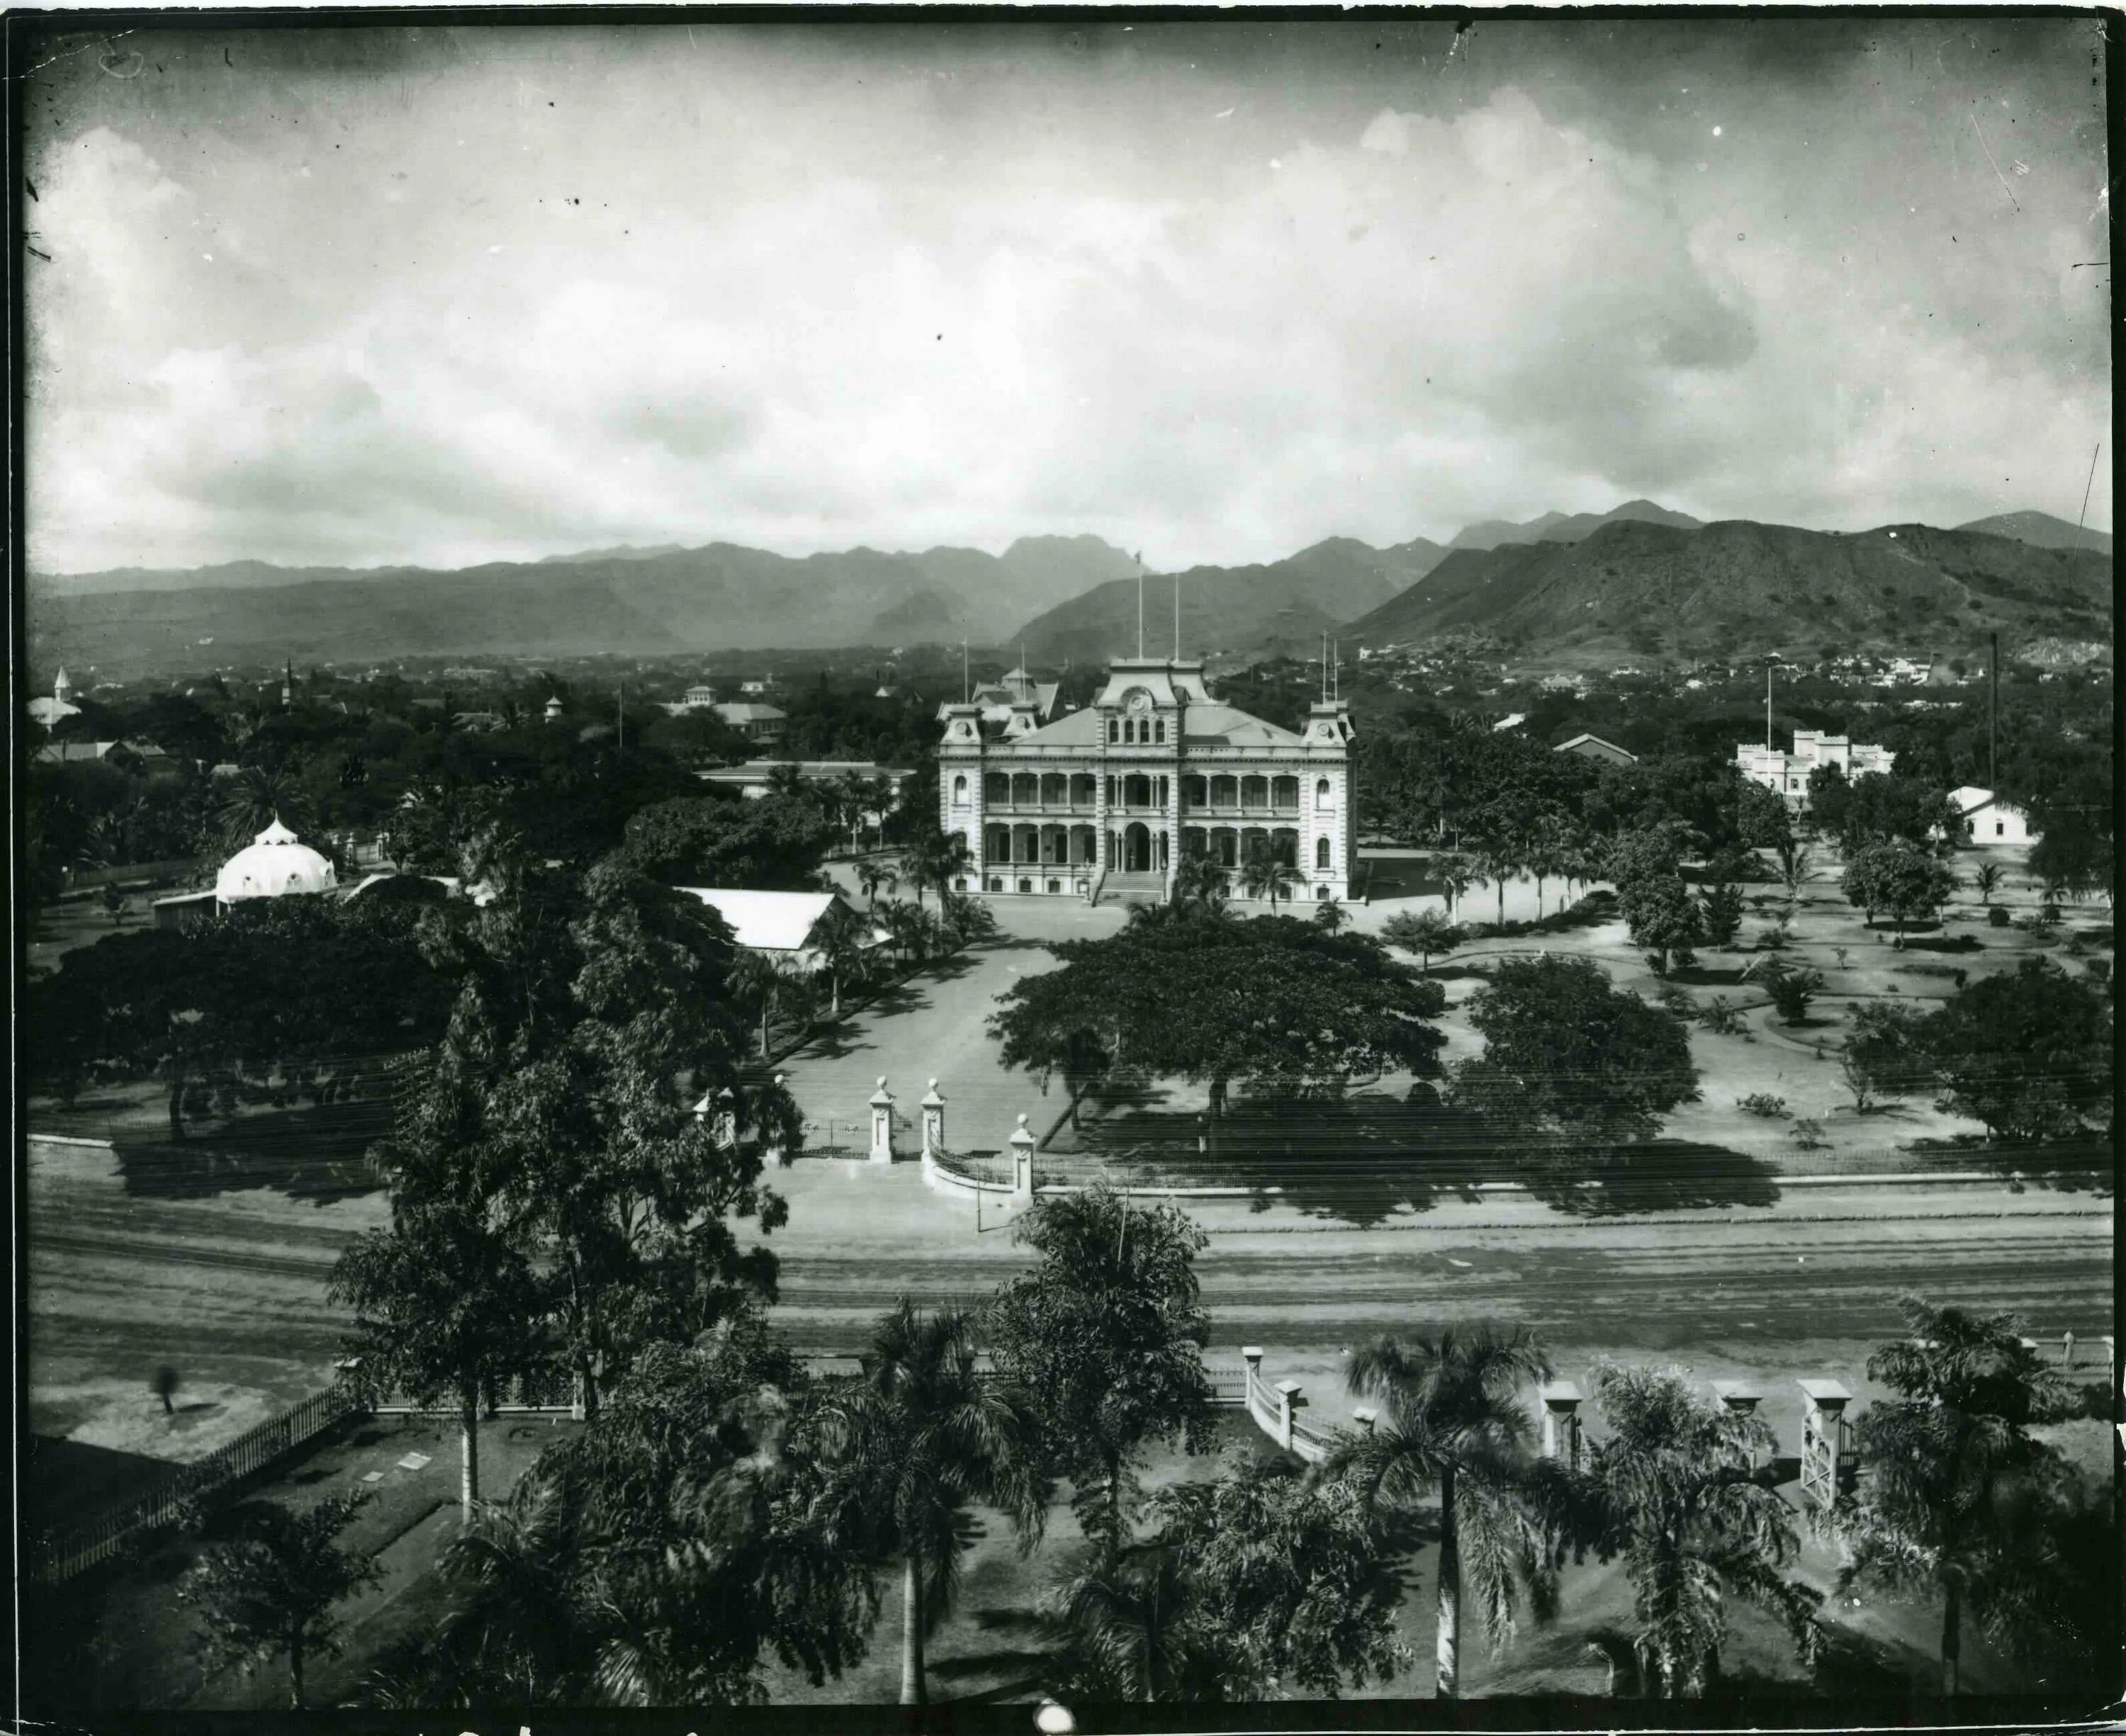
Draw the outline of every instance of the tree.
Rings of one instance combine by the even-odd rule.
[[[877,895],[881,887],[890,894],[898,889],[899,877],[889,863],[874,860],[867,860],[857,866],[857,879],[869,905],[876,908]]]
[[[442,1623],[388,1655],[366,1686],[368,1702],[418,1709],[501,1704],[746,1705],[766,1700],[762,1665],[772,1655],[818,1686],[862,1657],[879,1606],[869,1561],[831,1540],[822,1517],[830,1487],[820,1446],[821,1398],[754,1310],[732,1314],[694,1345],[655,1345],[633,1364],[595,1421],[544,1450],[504,1502],[489,1506],[444,1554],[443,1576],[456,1595]]]
[[[1046,1504],[1035,1413],[1028,1402],[1006,1384],[979,1376],[971,1318],[949,1308],[925,1315],[905,1299],[876,1323],[855,1391],[829,1401],[822,1422],[831,1479],[823,1500],[830,1543],[871,1559],[897,1558],[902,1569],[902,1704],[926,1704],[924,1640],[947,1610],[957,1583],[959,1558],[971,1541],[967,1506],[984,1499],[1005,1511],[1027,1548],[1039,1536]]]
[[[276,823],[301,835],[311,829],[314,823],[309,800],[300,787],[296,770],[287,764],[243,766],[229,783],[218,809],[223,843],[232,851],[250,844],[257,834]]]
[[[1724,948],[1732,942],[1740,928],[1744,913],[1743,897],[1739,887],[1731,881],[1722,880],[1705,889],[1699,901],[1700,925],[1704,940],[1713,946]]]
[[[1954,893],[1955,875],[1933,852],[1902,839],[1863,846],[1848,857],[1843,876],[1843,889],[1849,902],[1861,908],[1871,925],[1878,911],[1887,911],[1902,926],[1908,921],[1930,920]]]
[[[1430,956],[1434,951],[1444,955],[1462,941],[1462,932],[1439,911],[1400,913],[1382,926],[1382,939],[1389,945],[1420,955],[1422,973],[1429,977]]]
[[[1450,1328],[1406,1342],[1385,1338],[1354,1352],[1347,1376],[1351,1393],[1377,1402],[1383,1412],[1372,1430],[1345,1439],[1330,1459],[1330,1474],[1347,1479],[1375,1514],[1407,1510],[1435,1493],[1440,1506],[1436,1611],[1437,1691],[1444,1699],[1458,1694],[1464,1534],[1468,1537],[1469,1573],[1484,1625],[1494,1642],[1510,1634],[1523,1604],[1546,1620],[1555,1606],[1555,1587],[1528,1448],[1529,1425],[1524,1388],[1552,1374],[1548,1360],[1524,1329],[1502,1335],[1485,1328],[1466,1334]]]
[[[1391,960],[1377,939],[1352,932],[1330,934],[1289,917],[1236,921],[1186,916],[1171,922],[1132,924],[1108,938],[1055,943],[1060,968],[1015,982],[988,1026],[1008,1068],[1025,1068],[1046,1078],[1089,1053],[1103,1056],[1110,1069],[1208,1083],[1212,1130],[1221,1124],[1230,1085],[1239,1080],[1291,1096],[1334,1096],[1352,1076],[1393,1066],[1429,1074],[1443,1039],[1429,1022],[1444,1007],[1444,991]],[[1188,995],[1175,998],[1172,984],[1188,982]]]
[[[1207,854],[1186,855],[1174,872],[1173,899],[1176,904],[1199,906],[1207,909],[1222,908],[1229,894],[1228,876],[1221,866]]]
[[[818,805],[808,795],[772,794],[754,800],[688,796],[651,803],[627,818],[621,842],[610,858],[616,869],[662,883],[779,890],[815,890],[820,863],[834,834]]]
[[[1984,1122],[1994,1139],[2031,1144],[2073,1138],[2109,1125],[2113,1074],[2113,1023],[2110,1005],[2101,988],[2047,959],[2027,958],[2014,973],[1982,977],[1958,989],[1925,1023],[1922,1040],[1946,1088],[1946,1107]]]
[[[1753,1469],[1752,1455],[1774,1445],[1770,1427],[1756,1416],[1730,1412],[1717,1399],[1699,1394],[1688,1374],[1680,1369],[1630,1368],[1608,1362],[1597,1365],[1593,1385],[1608,1435],[1593,1445],[1590,1470],[1580,1484],[1588,1520],[1583,1536],[1604,1561],[1622,1558],[1634,1595],[1632,1644],[1642,1671],[1665,1697],[1703,1695],[1717,1680],[1730,1599],[1755,1604],[1780,1619],[1804,1662],[1813,1660],[1818,1635],[1815,1617],[1821,1594],[1786,1579],[1782,1570],[1798,1552],[1793,1509]]]
[[[1869,772],[1852,779],[1836,829],[1842,849],[1849,858],[1868,845],[1899,840],[1922,847],[1935,837],[1952,845],[1963,836],[1963,822],[1943,790],[1928,782],[1897,775]]]
[[[1610,870],[1633,944],[1647,951],[1650,964],[1657,975],[1665,975],[1671,964],[1688,965],[1693,948],[1703,938],[1700,912],[1682,881],[1679,866],[1684,840],[1676,827],[1642,828],[1618,839],[1610,852]]]
[[[461,1148],[449,1124],[465,1115],[465,1106],[432,1084],[392,1141],[393,1221],[390,1229],[362,1234],[343,1253],[331,1277],[331,1299],[355,1314],[345,1347],[356,1364],[356,1384],[372,1395],[396,1391],[421,1404],[449,1395],[457,1402],[461,1442],[461,1523],[470,1524],[480,1497],[477,1427],[481,1394],[539,1366],[545,1302],[527,1252],[479,1153]]]
[[[1934,1077],[1925,1045],[1925,1014],[1877,1002],[1855,1005],[1850,1015],[1852,1029],[1840,1052],[1840,1072],[1854,1097],[1856,1111],[1865,1112],[1873,1097],[1906,1097],[1923,1088]]]
[[[1147,1503],[1153,1535],[1111,1559],[1096,1554],[1059,1589],[1063,1640],[1054,1689],[1070,1699],[1227,1701],[1265,1698],[1287,1685],[1331,1697],[1344,1685],[1387,1681],[1406,1660],[1409,1650],[1395,1636],[1395,1617],[1402,1588],[1391,1551],[1347,1479],[1310,1477],[1291,1460],[1264,1460],[1214,1479],[1183,1481],[1159,1490]]]
[[[1809,1006],[1825,985],[1821,973],[1812,967],[1793,968],[1775,960],[1758,974],[1782,1021],[1790,1026],[1801,1024],[1806,1019]]]
[[[1287,861],[1265,849],[1252,852],[1241,866],[1239,878],[1240,890],[1249,899],[1268,900],[1273,914],[1279,900],[1289,900],[1299,882],[1298,874]]]
[[[1991,896],[2002,885],[2006,878],[2005,871],[1999,863],[1987,861],[1981,864],[1972,873],[1969,885],[1980,894],[1982,906],[1989,908]]]
[[[1814,878],[1816,871],[1812,852],[1807,845],[1790,840],[1778,851],[1780,880],[1786,889],[1789,907],[1798,901],[1801,887]]]
[[[1899,1396],[1871,1405],[1854,1425],[1863,1472],[1857,1494],[1840,1501],[1835,1519],[1851,1558],[1839,1576],[1841,1591],[1862,1583],[1939,1596],[1943,1607],[1940,1645],[1944,1695],[1958,1693],[1962,1632],[1966,1611],[1991,1638],[2025,1644],[2048,1624],[2049,1551],[2041,1547],[2040,1506],[2057,1493],[2066,1469],[2056,1450],[2029,1434],[2031,1426],[2072,1416],[2080,1408],[2066,1380],[2023,1342],[2020,1324],[2007,1315],[1980,1315],[1903,1299],[1911,1337],[1884,1346],[1869,1359],[1869,1375]]]
[[[301,1515],[261,1502],[238,1509],[232,1540],[209,1544],[179,1585],[178,1597],[197,1610],[204,1626],[203,1647],[210,1670],[238,1663],[247,1670],[284,1656],[291,1669],[291,1706],[305,1708],[306,1663],[312,1657],[335,1655],[338,1649],[333,1606],[381,1577],[374,1560],[349,1554],[338,1541],[339,1534],[368,1499],[366,1491],[327,1497]]]
[[[868,962],[872,924],[839,899],[829,905],[814,931],[812,943],[817,949],[821,965],[829,972],[831,985],[830,1016],[839,1018],[841,993],[845,982],[859,980]]]
[[[1520,851],[1503,840],[1485,845],[1473,859],[1476,876],[1492,884],[1497,896],[1497,921],[1501,927],[1504,923],[1504,893],[1506,882],[1521,870]]]
[[[1599,965],[1590,959],[1547,956],[1500,960],[1470,1002],[1471,1021],[1485,1040],[1484,1052],[1455,1068],[1451,1096],[1519,1143],[1531,1135],[1613,1151],[1652,1135],[1667,1113],[1699,1094],[1685,1026],[1675,1016],[1613,988]]]
[[[1139,1456],[1150,1444],[1184,1437],[1192,1452],[1204,1450],[1213,1418],[1212,1392],[1199,1355],[1209,1333],[1192,1262],[1209,1238],[1182,1210],[1169,1204],[1140,1207],[1103,1184],[1080,1195],[1042,1196],[1017,1221],[1013,1241],[1035,1251],[1040,1263],[999,1291],[984,1315],[985,1333],[999,1371],[1027,1396],[1039,1416],[1051,1473],[1070,1479],[1080,1530],[1111,1560],[1130,1540]]]
[[[1470,859],[1456,852],[1434,856],[1428,869],[1431,878],[1440,885],[1445,899],[1448,916],[1451,918],[1459,899],[1477,876]]]
[[[917,895],[919,908],[925,889],[938,890],[942,902],[943,893],[952,889],[953,882],[971,870],[972,859],[965,837],[959,833],[933,829],[911,838],[903,850],[903,875]]]

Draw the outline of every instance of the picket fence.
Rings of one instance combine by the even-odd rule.
[[[197,1461],[176,1467],[160,1484],[134,1501],[84,1524],[40,1537],[32,1544],[30,1564],[31,1577],[48,1583],[64,1581],[112,1557],[133,1536],[174,1523],[187,1503],[213,1495],[273,1463],[366,1406],[348,1389],[335,1387],[264,1422]]]

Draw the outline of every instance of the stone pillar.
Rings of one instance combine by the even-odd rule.
[[[1260,1347],[1244,1346],[1240,1352],[1245,1367],[1245,1398],[1251,1405],[1259,1385],[1261,1366],[1264,1353]]]
[[[1746,1418],[1755,1418],[1762,1398],[1762,1393],[1746,1381],[1727,1380],[1712,1381],[1712,1389],[1727,1411],[1732,1415]],[[1762,1449],[1753,1445],[1749,1450],[1748,1461],[1753,1471],[1762,1465]]]
[[[1014,1201],[1022,1205],[1032,1203],[1034,1190],[1033,1174],[1036,1140],[1028,1125],[1028,1116],[1022,1113],[1009,1140],[1012,1153]]]
[[[1356,1407],[1353,1412],[1354,1422],[1363,1435],[1371,1435],[1375,1432],[1378,1416],[1377,1409],[1371,1407]]]
[[[928,1083],[928,1088],[921,1103],[921,1153],[925,1160],[933,1160],[943,1153],[944,1149],[944,1101],[938,1091],[938,1080],[933,1077]]]
[[[895,1158],[893,1124],[894,1100],[887,1090],[886,1077],[881,1075],[877,1080],[877,1088],[869,1101],[871,1113],[871,1132],[868,1157],[872,1163],[890,1164]]]
[[[1302,1402],[1302,1388],[1301,1383],[1288,1380],[1277,1383],[1278,1404],[1278,1440],[1280,1446],[1288,1451],[1293,1446],[1293,1415]]]
[[[2062,1367],[2071,1368],[2074,1366],[2075,1357],[2076,1336],[2070,1328],[2062,1334]]]
[[[1852,1396],[1849,1390],[1835,1380],[1805,1379],[1797,1381],[1804,1398],[1800,1461],[1800,1494],[1804,1503],[1812,1501],[1826,1512],[1831,1508],[1838,1497],[1844,1429],[1843,1413]]]
[[[1580,1427],[1577,1413],[1585,1397],[1580,1389],[1570,1381],[1554,1381],[1540,1385],[1538,1392],[1543,1407],[1542,1432],[1542,1455],[1547,1459],[1562,1459],[1573,1469],[1577,1469],[1580,1460]]]

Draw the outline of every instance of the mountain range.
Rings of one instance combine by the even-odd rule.
[[[1093,535],[1023,537],[999,556],[966,547],[895,554],[866,549],[792,558],[732,545],[615,548],[462,569],[280,568],[250,561],[186,572],[135,570],[30,578],[27,617],[32,661],[120,672],[192,668],[209,643],[216,663],[374,660],[411,654],[573,655],[951,643],[1008,645],[1048,666],[1170,648],[1178,584],[1182,649],[1245,654],[1311,650],[1324,631],[1374,646],[1477,633],[1533,653],[1842,649],[1976,648],[1987,632],[2085,644],[2110,639],[2111,538],[2034,512],[2003,515],[1947,531],[1916,524],[1840,534],[1736,520],[1708,524],[1642,500],[1608,512],[1472,525],[1445,545],[1420,538],[1382,548],[1337,536],[1273,562],[1146,576],[1132,557]]]

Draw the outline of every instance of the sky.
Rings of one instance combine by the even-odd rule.
[[[2102,49],[2092,21],[1945,18],[1489,21],[1474,22],[1063,21],[182,30],[56,40],[28,82],[29,562],[49,573],[228,562],[456,566],[610,545],[730,541],[782,550],[1006,545],[1020,535],[1096,533],[1160,568],[1273,559],[1332,535],[1384,545],[1491,518],[1604,509],[1637,496],[1698,515],[1849,530],[2035,507],[2073,521],[2111,415]],[[2087,522],[2111,528],[2109,462],[2098,464]]]

